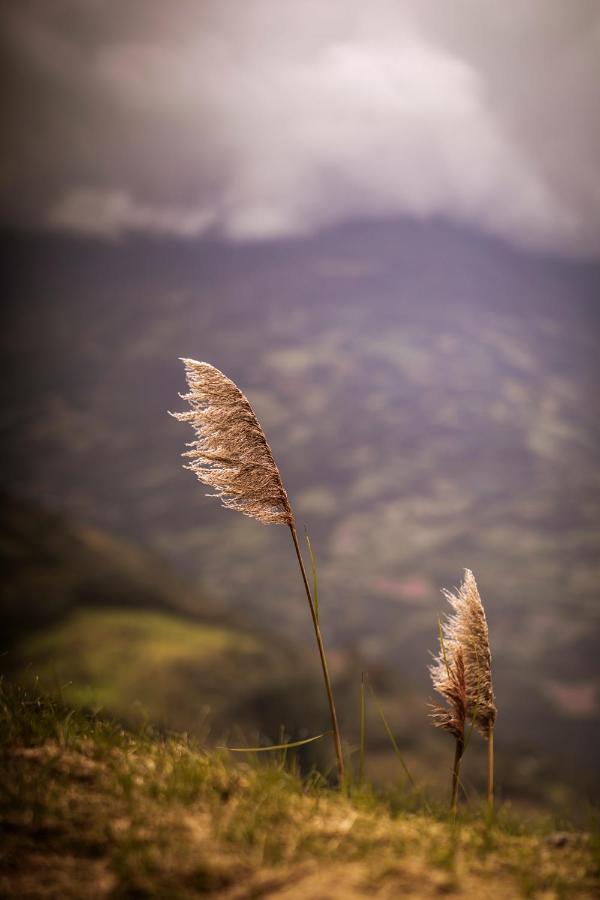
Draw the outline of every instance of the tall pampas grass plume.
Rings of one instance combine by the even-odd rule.
[[[294,519],[291,507],[269,444],[248,400],[235,384],[211,364],[183,358],[189,392],[181,397],[189,403],[189,411],[171,414],[177,420],[191,425],[196,435],[196,440],[187,445],[191,448],[182,455],[190,461],[186,467],[193,472],[201,482],[212,488],[225,507],[238,511],[265,524],[292,524]]]
[[[183,360],[189,392],[181,397],[189,404],[189,410],[170,414],[177,420],[192,425],[196,440],[190,442],[183,456],[189,461],[186,467],[194,473],[200,481],[214,490],[214,494],[226,508],[238,511],[262,523],[287,525],[290,530],[310,610],[321,662],[332,722],[332,729],[340,782],[344,776],[344,765],[340,733],[317,610],[310,589],[299,545],[293,512],[279,471],[264,432],[248,400],[234,382],[212,365],[187,358]]]
[[[450,732],[456,738],[456,748],[452,788],[452,809],[456,810],[460,765],[465,746],[465,728],[467,720],[482,733],[488,742],[488,804],[493,807],[494,787],[494,749],[493,738],[496,710],[492,679],[489,634],[485,613],[474,575],[469,569],[465,569],[462,583],[456,594],[444,589],[443,593],[453,609],[440,626],[440,650],[429,669],[436,692],[447,702],[445,706],[433,705],[432,716],[435,725]]]

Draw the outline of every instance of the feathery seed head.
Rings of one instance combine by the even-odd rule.
[[[267,524],[293,524],[293,515],[282,480],[264,433],[248,400],[235,384],[221,372],[210,364],[190,359],[183,359],[189,392],[181,397],[188,402],[190,410],[179,413],[170,413],[179,421],[190,423],[197,438],[187,445],[190,449],[182,455],[191,461],[184,467],[193,471],[201,482],[213,488],[225,507],[239,511],[250,517]]]
[[[484,610],[473,573],[465,568],[463,581],[457,593],[442,591],[452,607],[452,611],[445,621],[443,628],[446,644],[452,654],[458,646],[461,649],[464,663],[464,676],[467,701],[467,716],[485,736],[494,724],[496,715],[491,670],[491,656],[487,623]]]

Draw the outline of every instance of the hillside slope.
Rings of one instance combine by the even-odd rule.
[[[130,725],[148,719],[164,728],[190,732],[216,742],[231,734],[246,742],[277,737],[282,727],[295,739],[322,730],[328,718],[317,661],[286,641],[272,640],[266,632],[215,611],[203,591],[193,588],[148,552],[115,535],[7,495],[0,507],[0,562],[2,566],[0,609],[3,624],[0,651],[0,671],[60,692],[73,705],[104,709]],[[309,749],[305,758],[315,761],[316,748]]]
[[[276,897],[282,900],[413,897],[431,898],[446,894],[459,898],[592,898],[600,888],[597,838],[587,832],[512,822],[503,814],[492,824],[473,812],[453,824],[445,816],[423,811],[423,800],[399,791],[378,799],[366,788],[355,788],[346,796],[327,788],[316,775],[303,782],[279,760],[234,764],[227,756],[209,753],[179,737],[160,739],[149,730],[136,735],[97,717],[82,714],[4,683],[1,698],[0,818],[4,837],[0,854],[0,893],[7,898],[199,897],[236,898]]]
[[[6,651],[25,634],[54,625],[72,612],[91,607],[106,606],[124,609],[148,609],[181,614],[210,616],[211,610],[207,598],[199,591],[193,591],[185,581],[176,577],[168,567],[130,541],[62,514],[58,511],[4,491],[0,497],[0,559],[2,566],[0,605],[3,621],[2,650]]]

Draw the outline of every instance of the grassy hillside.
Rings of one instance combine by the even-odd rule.
[[[6,496],[0,508],[0,556],[3,574],[0,597],[0,612],[3,624],[0,652],[0,671],[60,692],[73,705],[105,710],[131,725],[147,719],[169,728],[204,736],[214,742],[233,734],[238,742],[277,738],[283,726],[292,737],[305,737],[307,728],[319,732],[327,718],[317,665],[288,643],[269,639],[267,633],[245,627],[241,615],[234,624],[226,615],[215,613],[204,593],[181,580],[151,554],[108,532],[81,524],[34,505]],[[314,761],[319,755],[317,748],[308,748],[305,759]]]
[[[152,611],[102,608],[77,611],[43,633],[36,632],[21,642],[15,650],[22,676],[59,689],[65,700],[75,705],[108,710],[130,724],[148,719],[166,728],[184,730],[215,741],[232,732],[240,739],[268,735],[275,738],[280,725],[293,729],[296,722],[305,721],[316,728],[326,720],[326,711],[319,699],[318,673],[310,674],[304,663],[290,655],[289,648],[271,647],[262,637],[226,626],[190,620],[174,614]]]
[[[0,852],[0,895],[11,898],[192,897],[238,898],[275,897],[289,900],[310,898],[413,897],[542,898],[592,898],[600,891],[598,834],[551,821],[517,822],[503,809],[492,822],[473,809],[462,812],[455,824],[444,813],[425,809],[423,798],[412,795],[401,787],[377,797],[368,786],[349,786],[343,794],[327,787],[316,773],[302,780],[282,758],[236,761],[177,736],[160,737],[148,728],[135,734],[106,719],[73,709],[5,682],[0,693],[0,816],[4,838]]]
[[[199,591],[195,591],[155,557],[119,536],[77,521],[54,510],[4,492],[0,495],[0,557],[3,572],[0,599],[3,621],[2,649],[6,650],[22,636],[57,623],[70,613],[83,607],[107,606],[132,609],[140,608],[193,613],[195,607],[206,617],[211,612],[207,600]]]

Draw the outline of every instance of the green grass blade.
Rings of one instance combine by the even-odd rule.
[[[365,716],[365,675],[363,671],[361,674],[360,701],[360,722],[359,745],[359,782],[361,785],[364,781],[365,769],[365,733],[366,729]]]
[[[316,736],[293,742],[276,744],[276,745],[253,747],[245,747],[243,748],[222,746],[215,748],[221,750],[227,750],[231,752],[246,752],[251,753],[284,750],[295,748],[317,741],[333,732],[327,731]]]
[[[392,731],[390,727],[382,707],[371,684],[369,682],[369,688],[372,696],[385,729],[387,733],[394,752],[399,760],[407,778],[414,789],[417,790],[417,786],[405,762]]]
[[[318,585],[317,572],[316,559],[308,532],[305,525],[305,537],[309,553],[311,564],[313,587],[313,598],[317,622],[319,622],[319,602]]]
[[[418,787],[411,774],[398,746],[392,731],[390,727],[382,707],[371,684],[369,682],[369,688],[376,705],[377,709],[390,741],[395,754],[399,760],[408,780],[416,794],[420,795],[423,800],[424,806],[427,812],[431,814],[431,808],[423,793],[422,789]]]

